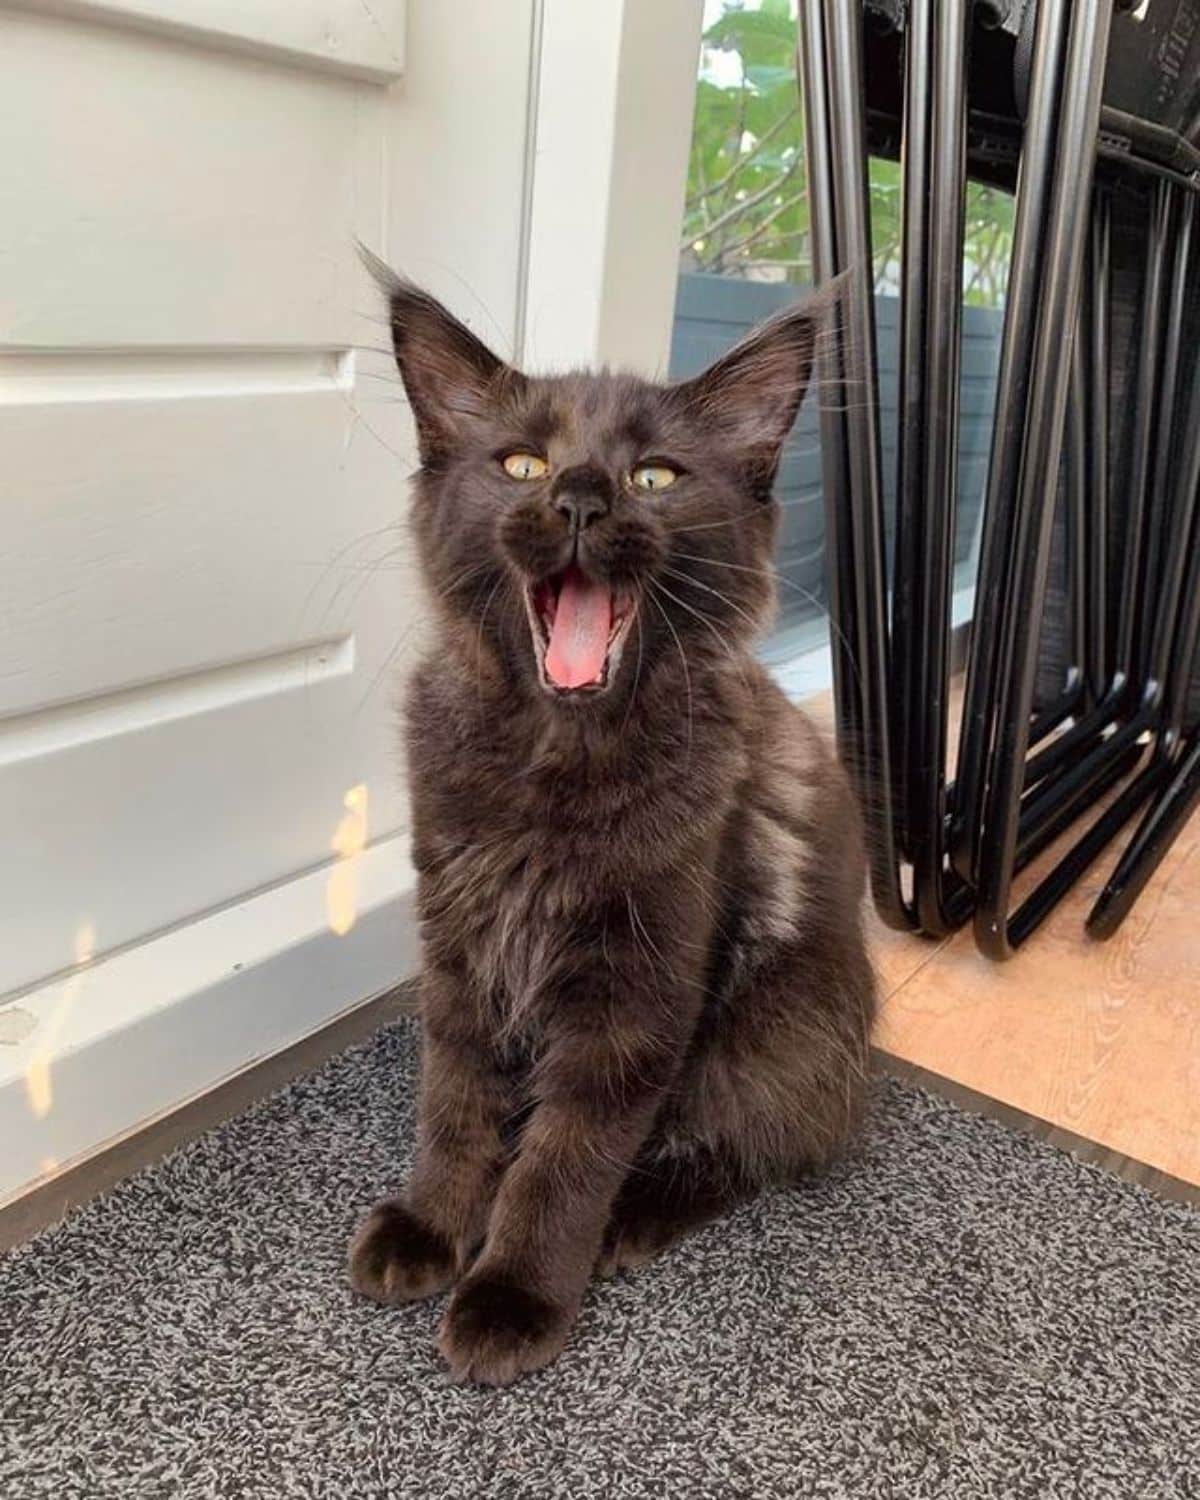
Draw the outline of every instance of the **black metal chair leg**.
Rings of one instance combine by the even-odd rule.
[[[1160,361],[1154,339],[1158,321],[1154,295],[1160,285],[1152,264],[1148,278],[1139,379],[1141,396],[1135,416],[1135,443],[1142,444],[1149,429],[1155,435],[1154,477],[1133,496],[1138,531],[1128,539],[1131,550],[1142,554],[1139,573],[1127,564],[1125,590],[1133,589],[1144,613],[1142,621],[1124,598],[1117,649],[1128,666],[1113,682],[1134,681],[1139,693],[1134,713],[1099,746],[1063,776],[1056,791],[1085,787],[1091,777],[1101,775],[1116,757],[1128,755],[1148,728],[1157,732],[1150,762],[1064,857],[1013,920],[1010,936],[1019,943],[1148,798],[1158,795],[1170,778],[1178,729],[1167,706],[1166,683],[1188,680],[1196,641],[1187,631],[1200,631],[1200,615],[1178,625],[1181,603],[1189,598],[1184,579],[1200,481],[1200,365],[1194,361],[1186,412],[1180,417],[1181,330],[1192,263],[1194,204],[1183,204],[1173,244],[1172,289]],[[1113,931],[1144,884],[1141,867],[1160,842],[1162,826],[1156,801],[1142,826],[1153,834],[1137,834],[1089,918],[1089,932],[1104,937]],[[1165,203],[1160,195],[1155,222],[1157,246],[1163,244]],[[1021,817],[1037,819],[1039,809],[1027,805]],[[1200,563],[1196,563],[1192,587],[1200,590]],[[1146,547],[1137,546],[1145,528]],[[1176,456],[1175,429],[1181,433]]]
[[[1159,378],[1162,411],[1155,427],[1155,450],[1147,512],[1147,526],[1139,593],[1146,602],[1138,620],[1134,655],[1136,675],[1143,680],[1153,675],[1161,681],[1167,665],[1164,655],[1154,661],[1156,625],[1163,619],[1157,604],[1160,578],[1179,560],[1164,557],[1164,545],[1171,519],[1172,485],[1180,436],[1187,440],[1187,424],[1179,425],[1182,414],[1181,371],[1187,362],[1182,345],[1188,310],[1190,280],[1194,274],[1191,253],[1196,213],[1195,197],[1172,185],[1168,190],[1175,203],[1171,285],[1165,320]]]
[[[1064,705],[1069,704],[1072,716],[1083,704],[1087,693],[1089,647],[1088,630],[1088,484],[1089,480],[1087,419],[1088,413],[1087,364],[1088,308],[1085,302],[1074,340],[1068,402],[1066,482],[1066,531],[1069,664],[1063,698]]]
[[[1129,506],[1123,562],[1123,576],[1115,652],[1115,670],[1125,678],[1128,701],[1140,695],[1141,685],[1137,675],[1138,645],[1145,613],[1152,603],[1144,598],[1140,586],[1143,578],[1147,525],[1152,503],[1152,457],[1159,408],[1164,404],[1161,378],[1170,231],[1176,186],[1162,181],[1156,185],[1153,209],[1151,251],[1143,300],[1139,369],[1129,485]]]
[[[1200,728],[1185,742],[1182,736],[1190,685],[1200,654],[1200,358],[1193,354],[1189,398],[1180,427],[1181,437],[1166,533],[1163,544],[1161,577],[1152,581],[1161,601],[1153,635],[1150,671],[1161,682],[1164,702],[1163,722],[1152,765],[1161,784],[1149,788],[1157,795],[1088,916],[1086,929],[1096,938],[1107,938],[1118,928],[1200,798]]]
[[[1173,248],[1172,294],[1160,362],[1143,346],[1143,372],[1157,372],[1155,414],[1139,410],[1137,423],[1153,427],[1156,441],[1154,475],[1140,522],[1148,532],[1139,576],[1128,578],[1145,613],[1140,623],[1131,609],[1122,610],[1127,635],[1118,648],[1132,651],[1129,671],[1139,685],[1138,709],[1102,746],[1063,779],[1083,783],[1119,756],[1129,754],[1146,728],[1157,731],[1152,756],[1143,770],[1064,857],[1012,921],[1012,935],[1017,943],[1038,924],[1060,893],[1072,885],[1147,798],[1157,798],[1089,917],[1088,930],[1096,936],[1109,936],[1125,914],[1165,850],[1164,823],[1160,807],[1170,802],[1172,819],[1181,804],[1173,792],[1172,772],[1183,711],[1179,684],[1188,682],[1200,634],[1200,530],[1196,525],[1200,470],[1200,362],[1193,359],[1186,403],[1181,400],[1181,331],[1191,273],[1194,208],[1192,201],[1182,205]],[[1138,647],[1139,631],[1149,644]]]
[[[1025,772],[1026,786],[1035,785],[1064,764],[1077,764],[1104,731],[1137,721],[1139,734],[1152,726],[1157,706],[1146,701],[1145,680],[1137,675],[1136,647],[1144,538],[1149,506],[1150,454],[1160,408],[1169,408],[1171,399],[1162,386],[1160,360],[1169,256],[1170,187],[1163,183],[1157,190],[1148,224],[1147,266],[1141,306],[1141,327],[1131,440],[1133,455],[1124,529],[1125,549],[1121,587],[1117,603],[1118,620],[1111,649],[1106,645],[1110,674],[1094,707],[1028,761]],[[1088,759],[1089,768],[1103,765],[1103,752],[1098,759]]]
[[[1028,938],[1094,862],[1159,785],[1162,773],[1161,767],[1152,761],[1122,792],[1060,860],[1012,916],[1008,925],[1008,941],[1015,950]],[[1137,747],[1131,747],[1121,757],[1109,763],[1089,800],[1106,793],[1129,772],[1140,757]]]
[[[899,363],[897,438],[897,481],[891,631],[891,710],[900,752],[895,777],[900,833],[906,854],[911,858],[912,791],[906,747],[911,743],[914,716],[920,713],[919,700],[913,700],[912,684],[918,668],[915,656],[923,582],[922,563],[926,496],[924,466],[927,377],[925,359],[929,285],[930,183],[932,174],[933,0],[915,0],[907,16],[904,47],[904,80],[901,281],[898,327]]]
[[[842,585],[833,619],[853,643],[857,688],[857,724],[847,715],[841,722],[858,733],[857,743],[842,742],[843,759],[856,771],[868,827],[873,892],[878,910],[889,925],[908,930],[916,919],[901,890],[888,704],[888,637],[875,326],[861,48],[861,5],[858,0],[805,0],[801,8],[800,61],[807,101],[810,186],[818,179],[812,206],[833,214],[824,223],[813,266],[820,281],[846,272],[843,338],[838,341],[841,380],[852,398],[846,400],[836,436],[833,489],[826,488],[827,515],[843,481],[847,506],[837,531],[836,573]],[[819,126],[813,125],[814,100]]]
[[[1172,238],[1169,233],[1176,187],[1161,183],[1151,208],[1132,439],[1134,460],[1127,514],[1126,544],[1118,623],[1112,651],[1112,675],[1100,700],[1067,729],[1024,763],[1025,794],[1018,821],[1018,853],[1044,843],[1039,830],[1054,819],[1062,796],[1077,797],[1090,786],[1094,797],[1113,782],[1110,767],[1148,732],[1158,732],[1162,717],[1162,670],[1148,676],[1148,661],[1137,645],[1143,627],[1138,611],[1166,610],[1166,621],[1174,621],[1174,603],[1166,604],[1161,589],[1147,585],[1144,540],[1147,528],[1160,525],[1167,502],[1154,494],[1150,469],[1155,437],[1168,441],[1175,407],[1178,351],[1171,353],[1172,340],[1164,337],[1169,264],[1173,305],[1180,305],[1190,263],[1190,219],[1182,218],[1189,232]],[[1052,906],[1048,892],[1062,893],[1102,849],[1101,834],[1113,837],[1122,825],[1114,809],[1089,831],[1078,853],[1068,853],[1047,879],[1047,888],[1031,896],[1014,931],[1025,936]],[[1138,782],[1115,806],[1128,818],[1154,789],[1152,777]]]
[[[1089,482],[1087,487],[1086,550],[1087,606],[1086,636],[1088,647],[1086,667],[1089,707],[1094,707],[1103,698],[1110,674],[1107,644],[1107,599],[1109,486],[1110,380],[1110,328],[1111,204],[1106,190],[1095,190],[1088,270],[1086,373],[1089,397],[1087,406],[1090,441],[1088,445]]]
[[[905,50],[904,269],[900,314],[901,377],[899,423],[897,530],[892,643],[893,695],[904,765],[897,779],[905,811],[903,826],[913,869],[914,902],[921,931],[939,937],[962,925],[971,912],[972,896],[957,875],[946,869],[946,756],[954,522],[957,490],[963,224],[966,178],[966,88],[969,10],[957,0],[914,0],[909,11]]]
[[[1200,802],[1200,732],[1198,728],[1188,739],[1175,771],[1141,823],[1088,917],[1086,927],[1091,936],[1101,939],[1110,937],[1125,918],[1152,875],[1162,862],[1174,841]]]
[[[1069,15],[1067,0],[1044,0],[1039,11],[1031,87],[1017,193],[1016,216],[995,406],[998,417],[993,429],[960,739],[956,766],[951,855],[958,874],[970,884],[976,881],[985,783],[995,717],[995,688],[1009,568],[1010,544],[1020,469],[1022,434],[1032,372],[1037,315],[1043,291],[1048,226],[1054,180],[1054,149],[1060,87]]]
[[[1072,337],[1076,323],[1112,3],[1108,0],[1070,9],[1056,0],[1043,0],[1039,9],[1034,71],[1038,76],[1071,12],[1053,174],[1059,189],[1052,197],[1046,243],[1045,272],[1041,291],[1015,510],[1008,604],[1001,633],[993,752],[983,806],[984,837],[980,837],[975,932],[978,945],[989,957],[1006,958],[1028,932],[1010,927],[1009,904],[1016,855],[1040,623],[1045,597],[1053,512],[1064,433]]]

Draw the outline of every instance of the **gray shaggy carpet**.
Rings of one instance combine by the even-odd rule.
[[[861,1154],[821,1181],[752,1203],[638,1274],[593,1287],[569,1348],[555,1366],[500,1392],[450,1383],[433,1348],[440,1302],[386,1311],[351,1297],[342,1260],[348,1233],[377,1195],[400,1184],[411,1137],[416,1029],[404,1021],[184,1148],[0,1261],[0,1494],[7,1500],[378,1497],[674,1497],[1004,1497],[1142,1500],[1200,1496],[1200,1214],[1156,1199],[1077,1160],[891,1080],[878,1083],[871,1132]]]

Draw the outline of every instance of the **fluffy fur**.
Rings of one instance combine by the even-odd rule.
[[[362,1293],[391,1304],[452,1287],[440,1347],[457,1376],[498,1384],[549,1362],[563,1346],[592,1272],[630,1268],[751,1193],[823,1166],[844,1146],[859,1116],[875,991],[859,922],[863,864],[858,817],[844,777],[806,717],[787,701],[750,652],[773,607],[774,469],[811,373],[822,305],[805,304],[772,321],[696,379],[671,386],[608,373],[534,379],[506,366],[428,295],[376,267],[387,289],[396,356],[417,424],[422,460],[412,517],[439,629],[408,693],[407,734],[425,964],[421,990],[424,1048],[416,1162],[403,1200],[377,1205],[350,1247],[351,1279]],[[555,692],[538,670],[528,592],[571,562],[634,602],[629,636],[603,691]],[[671,487],[649,495],[630,483],[634,467],[653,457],[679,474]],[[549,471],[534,482],[511,479],[502,462],[514,450],[541,455]]]

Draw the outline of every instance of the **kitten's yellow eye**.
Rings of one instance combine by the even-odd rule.
[[[539,456],[528,452],[517,452],[507,455],[503,460],[504,471],[512,478],[523,481],[540,479],[546,476],[549,470],[549,466],[546,460]]]
[[[631,479],[634,486],[647,491],[657,491],[665,489],[675,482],[679,475],[675,470],[664,464],[643,464],[632,470]]]

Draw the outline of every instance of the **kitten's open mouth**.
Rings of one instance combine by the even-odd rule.
[[[542,686],[557,694],[593,693],[605,691],[613,680],[635,611],[633,597],[585,574],[574,563],[563,572],[557,573],[526,589],[526,607]]]

